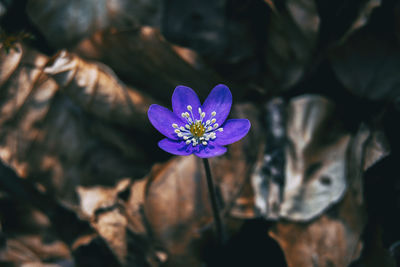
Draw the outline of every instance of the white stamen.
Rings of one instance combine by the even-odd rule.
[[[216,112],[214,111],[210,114],[213,116],[217,115],[216,114]]]
[[[187,123],[185,126],[186,129],[190,129],[190,127]]]
[[[216,119],[214,117],[211,121],[212,124],[216,122]]]
[[[206,122],[206,126],[210,124],[210,120],[207,120]]]
[[[201,118],[204,118],[205,116],[205,112],[202,112],[201,114]]]
[[[186,113],[182,113],[181,115],[184,119],[186,117]]]
[[[202,114],[202,111],[200,107],[198,109],[199,114]]]
[[[223,132],[223,128],[219,128],[218,131]]]
[[[213,126],[214,128],[218,128],[219,124],[217,123],[216,122]]]
[[[178,128],[182,131],[185,131],[185,128],[182,126]]]
[[[178,128],[178,125],[174,123],[172,125],[173,128]]]
[[[190,105],[188,105],[187,108],[189,111],[192,111],[192,106]]]
[[[174,133],[175,132],[176,133],[180,133],[180,130],[179,129],[175,129]]]
[[[190,144],[191,142],[191,140],[187,140],[186,143],[186,144]]]
[[[203,145],[207,145],[207,142],[205,141],[202,142]]]
[[[183,137],[183,134],[182,133],[178,133],[178,137]]]
[[[217,137],[214,135],[210,137],[212,138],[210,139],[214,139],[213,140]]]

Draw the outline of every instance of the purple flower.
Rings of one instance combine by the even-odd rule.
[[[172,96],[172,106],[173,112],[166,108],[156,104],[151,105],[148,111],[148,117],[153,126],[160,132],[167,137],[158,143],[159,147],[167,152],[176,155],[187,155],[194,154],[199,157],[206,158],[217,156],[224,154],[228,149],[224,146],[235,142],[244,137],[248,132],[250,128],[250,122],[246,119],[234,119],[226,120],[230,111],[232,103],[232,94],[227,86],[221,84],[214,87],[202,105],[197,95],[191,88],[183,86],[177,86]]]

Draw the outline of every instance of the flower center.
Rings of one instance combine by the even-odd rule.
[[[196,123],[191,124],[190,127],[190,131],[193,136],[198,137],[202,137],[205,132],[205,128],[201,121],[196,121]]]
[[[171,127],[175,128],[174,132],[188,144],[192,143],[193,146],[200,144],[204,146],[208,145],[209,139],[213,140],[216,139],[216,132],[222,132],[223,128],[219,126],[215,119],[216,113],[215,111],[211,112],[211,116],[210,119],[204,122],[203,120],[206,115],[199,107],[198,111],[200,119],[195,119],[192,110],[192,106],[188,105],[186,109],[190,112],[182,112],[181,116],[186,119],[187,123],[183,126],[179,126],[177,123],[173,123]]]

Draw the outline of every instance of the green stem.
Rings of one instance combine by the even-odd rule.
[[[203,161],[205,169],[208,187],[209,194],[212,206],[212,210],[215,223],[217,239],[219,245],[223,245],[224,241],[224,231],[222,221],[220,215],[218,204],[217,200],[215,187],[213,181],[211,174],[210,167],[209,163],[207,158],[203,158]]]

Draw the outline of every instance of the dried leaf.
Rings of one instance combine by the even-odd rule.
[[[172,43],[192,49],[204,58],[206,64],[211,66],[230,83],[235,82],[253,82],[260,79],[264,66],[264,52],[262,51],[267,37],[266,27],[270,10],[267,4],[263,1],[242,1],[212,0],[203,1],[183,0],[171,0],[165,5],[162,11],[162,19],[161,31],[165,38]],[[243,91],[243,88],[238,88],[237,92]],[[230,87],[236,91],[235,87],[231,86]]]
[[[95,32],[103,29],[112,27],[123,28],[128,24],[143,24],[158,25],[160,18],[159,13],[160,5],[158,1],[152,0],[139,1],[115,0],[111,1],[107,0],[97,1],[88,0],[84,1],[76,0],[68,1],[62,0],[58,1],[38,0],[33,1],[28,1],[27,8],[27,12],[30,18],[41,31],[51,45],[55,48],[61,48],[70,47],[81,40],[90,36]]]
[[[398,75],[400,64],[400,50],[397,43],[390,37],[364,28],[351,36],[346,43],[332,51],[330,58],[333,68],[339,79],[349,91],[362,98],[377,101],[396,101],[400,94],[398,87]]]
[[[274,228],[270,231],[270,235],[279,242],[285,254],[289,266],[334,266],[348,266],[352,261],[357,259],[360,255],[363,244],[362,245],[361,235],[366,222],[366,211],[363,196],[363,162],[365,146],[371,131],[363,124],[357,134],[350,140],[347,162],[347,176],[345,177],[347,181],[347,189],[343,199],[320,217],[308,223],[284,222],[278,222]],[[315,196],[312,201],[316,200]],[[334,251],[331,247],[335,247]]]
[[[149,94],[153,95],[166,102],[170,100],[171,89],[179,85],[185,85],[194,88],[199,95],[205,97],[212,87],[221,82],[221,80],[213,71],[208,69],[194,52],[187,49],[184,51],[168,43],[162,36],[156,28],[146,27],[142,27],[138,29],[123,31],[108,31],[98,32],[89,39],[83,41],[73,50],[78,54],[85,58],[102,62],[109,66],[126,82],[144,90]]]
[[[286,135],[278,134],[273,138],[269,138],[271,149],[266,151],[258,161],[257,167],[253,173],[253,183],[256,201],[256,206],[263,216],[269,219],[275,219],[284,218],[295,221],[308,221],[320,215],[330,207],[341,200],[346,191],[349,181],[355,177],[349,170],[359,168],[358,172],[362,173],[389,153],[389,148],[383,133],[379,131],[367,131],[366,135],[368,139],[363,140],[358,147],[352,146],[352,138],[350,133],[342,127],[332,102],[320,96],[307,95],[295,98],[288,105],[287,114],[276,114],[278,122],[287,116],[286,125],[269,123],[268,125],[275,130],[286,131]],[[283,153],[279,154],[279,147],[273,148],[275,144],[280,144],[285,150],[284,167],[282,160]],[[355,159],[351,159],[348,155],[349,151],[357,155]],[[273,162],[271,157],[276,157]],[[285,171],[283,176],[283,166]]]
[[[311,59],[315,51],[317,43],[317,38],[320,21],[314,1],[308,0],[291,0],[286,3],[287,10],[283,10],[278,14],[272,14],[268,32],[268,40],[266,48],[265,60],[267,67],[267,71],[265,78],[268,85],[274,86],[278,86],[283,89],[288,89],[300,80],[306,69],[311,62]]]
[[[128,88],[121,82],[117,78],[113,72],[107,66],[87,62],[64,51],[62,51],[55,56],[45,69],[45,73],[54,78],[63,91],[65,93],[86,111],[99,117],[113,122],[117,122],[128,127],[134,127],[140,130],[150,130],[150,125],[147,118],[147,110],[151,103],[156,102],[134,89]]]
[[[346,189],[346,153],[350,139],[350,135],[341,130],[334,116],[334,108],[332,104],[324,98],[316,96],[308,96],[295,99],[289,104],[287,127],[287,135],[289,142],[286,148],[285,184],[283,192],[283,202],[281,205],[280,215],[291,220],[309,220],[320,214],[329,206],[335,203],[341,199]]]
[[[157,263],[166,261],[165,256],[160,256],[163,252],[155,249],[155,245],[152,241],[151,236],[151,229],[148,230],[142,210],[143,200],[139,195],[144,196],[144,187],[136,185],[143,185],[146,180],[142,180],[131,183],[130,179],[123,179],[114,187],[109,188],[100,186],[92,187],[78,187],[78,192],[80,199],[80,207],[83,213],[102,238],[107,242],[111,249],[118,259],[122,266],[158,266]],[[120,197],[124,192],[128,194],[129,198],[126,202]]]

